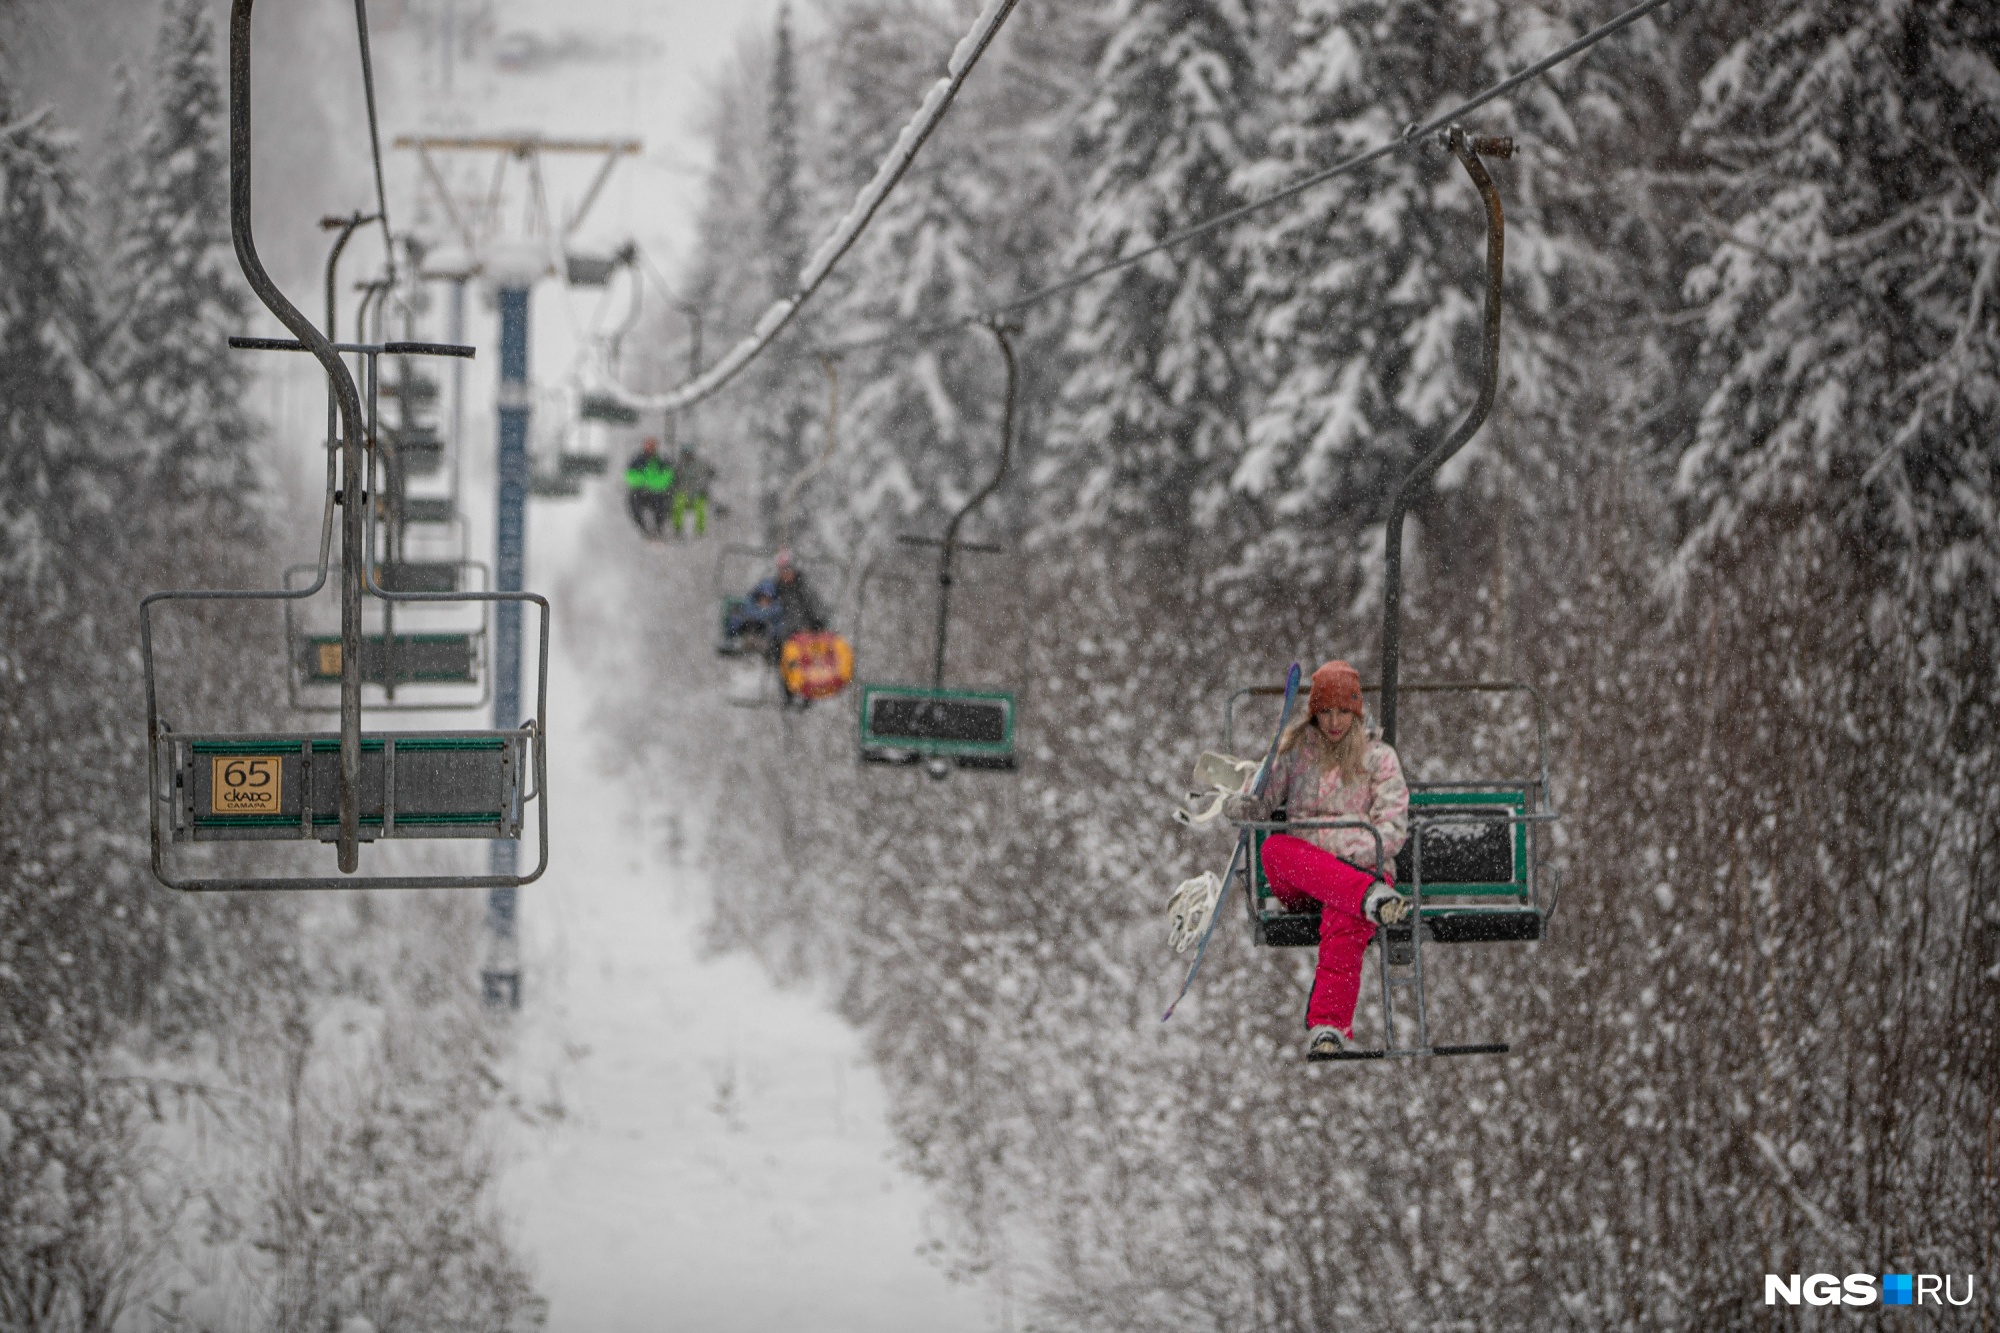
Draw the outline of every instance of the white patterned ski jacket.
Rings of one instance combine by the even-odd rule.
[[[1332,761],[1331,746],[1316,729],[1309,731],[1292,750],[1277,757],[1265,795],[1270,809],[1286,808],[1289,820],[1324,819],[1358,819],[1373,825],[1380,834],[1385,865],[1379,871],[1386,879],[1394,879],[1394,858],[1407,839],[1409,792],[1394,748],[1372,737],[1365,751],[1365,779],[1352,783],[1344,782]],[[1376,841],[1364,828],[1299,830],[1296,834],[1345,861],[1364,869],[1376,870]]]

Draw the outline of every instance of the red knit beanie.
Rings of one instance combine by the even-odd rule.
[[[1356,669],[1343,660],[1332,660],[1323,664],[1313,673],[1309,701],[1309,716],[1338,709],[1360,716],[1364,711],[1360,678]]]

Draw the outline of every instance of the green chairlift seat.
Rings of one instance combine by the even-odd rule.
[[[1529,858],[1530,828],[1538,809],[1534,785],[1412,784],[1410,807],[1411,837],[1395,859],[1398,891],[1421,899],[1419,916],[1427,941],[1440,944],[1540,940],[1546,913],[1537,905]],[[1254,833],[1247,900],[1256,944],[1278,947],[1316,946],[1319,938],[1319,911],[1291,912],[1272,894],[1261,869],[1261,845],[1269,830]],[[1408,929],[1391,932],[1389,943],[1394,946]]]
[[[393,593],[450,593],[460,591],[463,561],[417,561],[406,560],[378,566],[377,581],[384,590]]]
[[[1016,696],[1010,692],[957,690],[886,684],[864,684],[861,688],[859,718],[861,761],[879,764],[914,764],[933,759],[949,760],[962,768],[1007,770],[1016,767],[1014,732]]]
[[[444,443],[435,426],[423,424],[390,429],[387,433],[398,462],[405,476],[426,477],[437,475],[444,467]]]
[[[620,264],[618,256],[597,255],[580,252],[566,252],[565,257],[565,276],[569,285],[579,287],[600,287],[608,285],[612,275]]]
[[[364,636],[361,642],[361,668],[364,682],[371,685],[478,684],[478,636],[467,633],[415,633],[390,636],[375,634]],[[339,635],[313,635],[298,639],[299,667],[303,681],[312,685],[338,684],[341,678],[342,643]]]
[[[579,414],[581,420],[599,422],[621,426],[636,426],[640,419],[639,410],[627,404],[614,395],[598,393],[585,393],[580,397]]]
[[[573,481],[579,478],[604,475],[608,469],[608,459],[604,454],[565,450],[557,455],[557,476],[564,481]]]
[[[454,500],[448,496],[405,496],[402,501],[404,521],[409,524],[450,524],[458,516]]]
[[[440,392],[439,381],[435,378],[405,369],[399,376],[383,379],[378,386],[378,392],[381,396],[399,400],[407,407],[418,407],[433,404],[438,400]]]
[[[170,831],[174,842],[305,840],[331,842],[339,836],[340,742],[335,733],[305,735],[168,736]],[[361,743],[361,838],[366,841],[394,838],[514,839],[521,836],[533,730],[364,734]]]

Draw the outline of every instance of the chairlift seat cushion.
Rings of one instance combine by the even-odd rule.
[[[449,497],[406,497],[402,500],[404,521],[411,523],[450,523],[456,515],[454,503]]]
[[[600,422],[624,426],[633,426],[639,424],[640,412],[612,395],[600,394],[585,394],[580,398],[579,413],[582,420]]]
[[[379,686],[390,682],[392,664],[395,684],[477,683],[477,649],[472,635],[456,633],[394,635],[393,648],[387,635],[366,635],[359,646],[363,682]],[[339,636],[310,636],[301,641],[301,672],[307,684],[338,684],[342,673],[342,642]]]
[[[402,444],[398,449],[398,457],[405,476],[429,478],[442,471],[444,463],[444,450],[441,442],[434,441]]]
[[[405,374],[400,377],[386,379],[380,383],[379,392],[382,396],[401,399],[407,403],[418,403],[434,401],[439,397],[439,385],[437,380],[428,376]]]
[[[444,561],[427,562],[417,561],[404,561],[380,566],[376,574],[380,586],[387,591],[397,593],[453,593],[458,591],[461,566],[458,562]]]
[[[336,734],[173,737],[173,834],[175,841],[336,840],[339,832],[340,744]],[[363,838],[449,838],[512,839],[520,836],[529,731],[437,732],[363,735],[361,759],[361,828]]]
[[[570,253],[565,255],[566,278],[570,285],[595,287],[608,285],[617,263],[615,257]]]
[[[941,690],[910,686],[863,684],[860,711],[860,752],[865,763],[911,763],[928,756],[957,759],[962,767],[1013,767],[1015,697],[1012,693]]]

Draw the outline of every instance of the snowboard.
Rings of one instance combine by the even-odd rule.
[[[1226,872],[1213,914],[1202,934],[1193,959],[1180,990],[1162,1016],[1163,1023],[1171,1018],[1178,1004],[1187,994],[1199,969],[1217,923],[1223,915],[1231,888],[1240,873],[1247,874],[1247,862],[1253,842],[1252,830],[1244,829],[1240,834]],[[1280,718],[1249,791],[1261,797],[1268,783],[1278,747],[1296,701],[1302,675],[1299,663],[1294,662],[1288,672]]]

